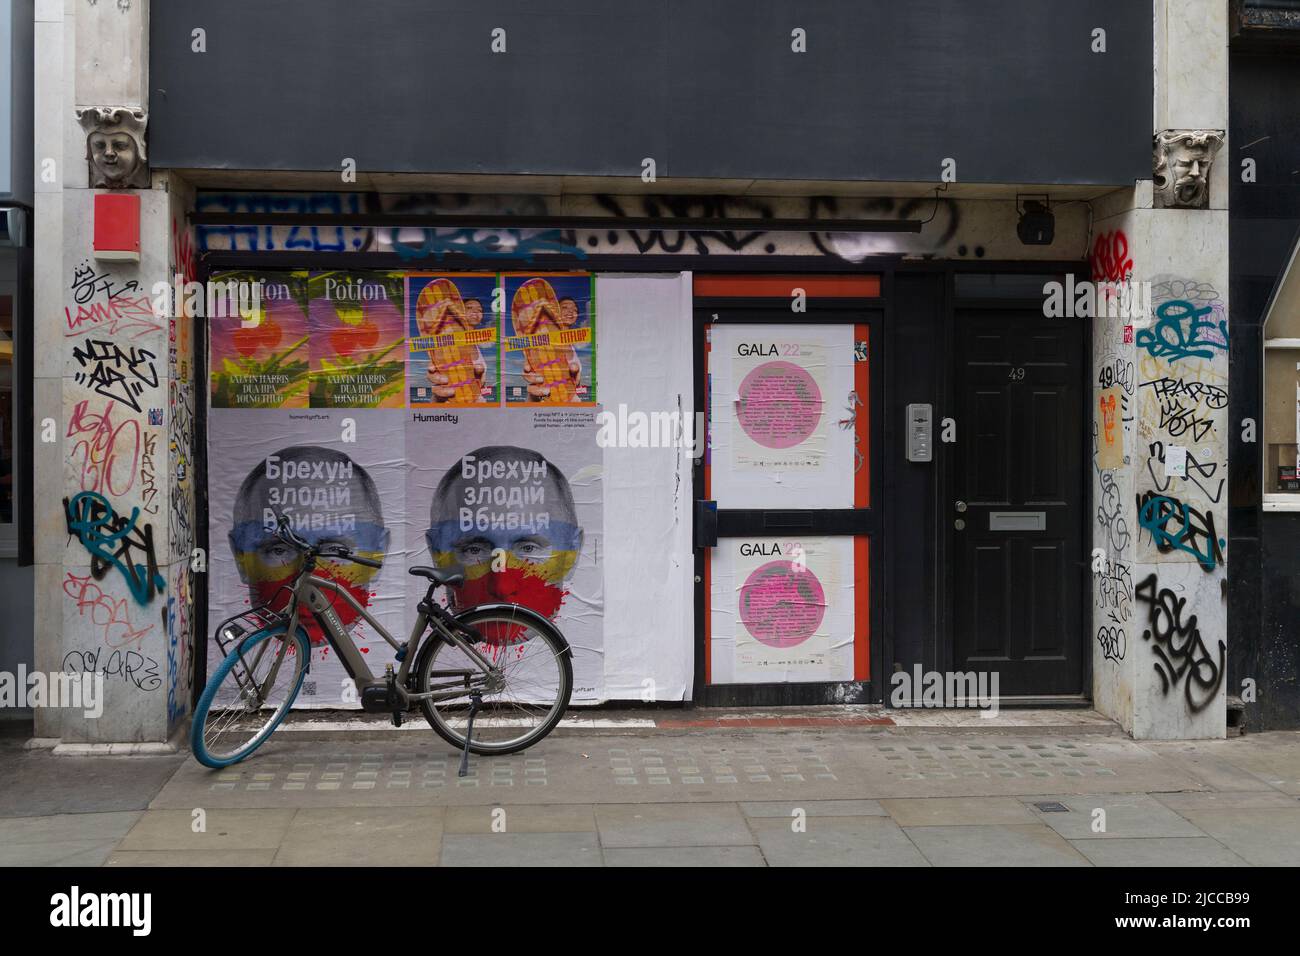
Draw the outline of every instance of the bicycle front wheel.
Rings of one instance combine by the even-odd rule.
[[[573,680],[570,648],[561,634],[547,622],[509,609],[487,609],[466,614],[458,619],[476,631],[482,639],[473,646],[493,667],[490,673],[467,651],[436,637],[427,643],[417,667],[416,688],[418,693],[438,692],[456,696],[443,700],[421,700],[421,708],[435,732],[458,749],[463,749],[469,722],[471,689],[481,691],[481,705],[474,718],[470,752],[482,755],[500,755],[521,751],[545,737],[561,720],[571,697]]]
[[[300,690],[310,657],[310,644],[301,629],[290,637],[281,626],[253,634],[241,642],[218,667],[205,689],[195,709],[191,734],[192,751],[200,763],[213,769],[228,766],[244,759],[265,741],[283,719]]]

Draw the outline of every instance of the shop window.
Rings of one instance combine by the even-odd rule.
[[[1297,441],[1300,430],[1300,264],[1299,242],[1266,313],[1264,329],[1262,435],[1264,478],[1264,506],[1266,510],[1300,510],[1300,446]]]

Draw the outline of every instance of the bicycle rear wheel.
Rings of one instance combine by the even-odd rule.
[[[310,645],[301,629],[291,636],[286,635],[287,628],[282,625],[247,636],[220,664],[205,689],[195,710],[191,734],[192,749],[197,760],[204,765],[213,768],[225,767],[244,759],[266,740],[285,716],[301,687],[310,658]]]
[[[482,755],[507,754],[523,750],[545,737],[562,718],[571,697],[573,680],[570,648],[562,635],[546,621],[531,615],[525,616],[512,609],[490,609],[466,614],[457,619],[476,630],[482,639],[474,648],[497,668],[489,679],[477,661],[462,649],[436,637],[426,644],[416,670],[416,691],[422,693],[438,690],[463,689],[466,695],[443,701],[422,700],[420,705],[433,730],[458,749],[464,749],[470,710],[469,691],[472,687],[481,690],[481,706],[475,716],[470,751]]]

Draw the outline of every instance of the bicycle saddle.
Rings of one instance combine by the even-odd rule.
[[[408,569],[410,574],[427,578],[440,586],[460,586],[464,581],[463,572],[424,566],[416,566]]]

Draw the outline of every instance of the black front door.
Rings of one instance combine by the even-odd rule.
[[[1045,318],[1038,310],[979,309],[958,311],[955,317],[955,439],[950,501],[944,502],[953,562],[952,661],[954,670],[997,673],[1002,697],[1080,694],[1083,689],[1083,600],[1087,567],[1082,528],[1084,493],[1082,397],[1086,341],[1084,320]]]

